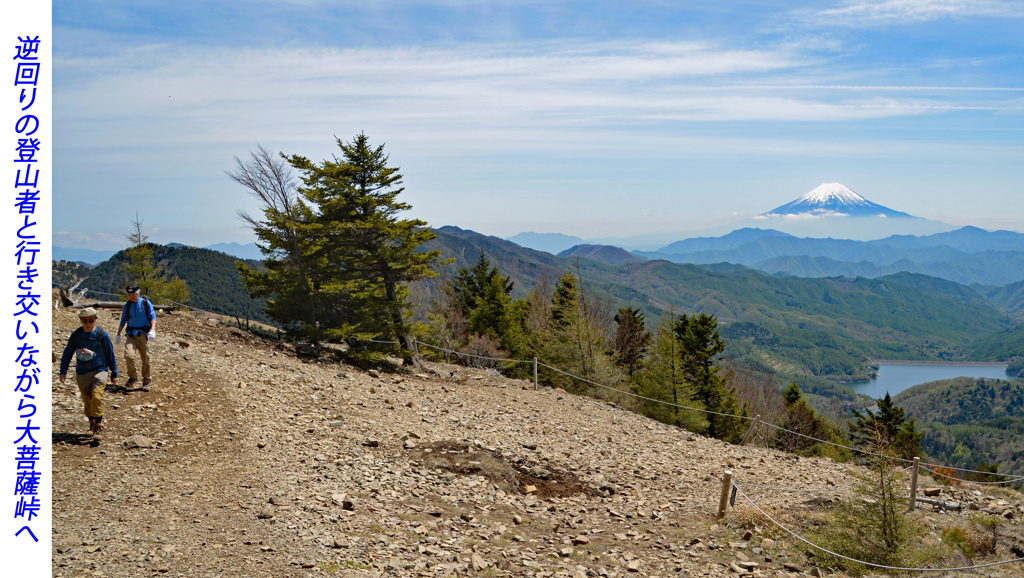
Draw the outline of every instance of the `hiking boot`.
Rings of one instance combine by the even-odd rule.
[[[143,392],[149,392],[150,390],[150,384],[148,384],[144,383],[141,387],[140,390]]]
[[[96,427],[96,422],[95,418],[91,417],[89,419],[89,430],[88,434],[85,435],[89,436],[94,436]]]
[[[125,384],[125,388],[129,388],[132,386],[137,382],[137,378],[135,377],[129,377]]]
[[[103,438],[103,426],[101,423],[97,423],[93,429],[92,436],[95,441],[101,441]]]

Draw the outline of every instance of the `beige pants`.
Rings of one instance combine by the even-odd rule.
[[[138,379],[138,369],[136,357],[139,357],[141,361],[141,370],[143,385],[149,385],[151,381],[151,377],[150,358],[148,350],[147,334],[141,335],[125,336],[126,340],[125,345],[124,357],[127,368],[128,379]]]
[[[109,372],[103,371],[101,372],[92,372],[84,374],[76,374],[76,381],[79,388],[84,405],[84,411],[86,416],[92,418],[103,418],[103,413],[102,398]]]

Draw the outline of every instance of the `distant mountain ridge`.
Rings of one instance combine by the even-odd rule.
[[[873,278],[903,271],[929,275],[967,285],[1000,286],[1024,280],[1024,234],[1008,231],[988,231],[975,227],[965,227],[953,231],[924,236],[894,236],[873,241],[859,241],[825,238],[800,238],[770,229],[741,229],[717,238],[701,238],[679,241],[656,251],[634,251],[634,254],[650,259],[663,259],[679,263],[706,264],[724,262],[739,264],[770,273],[809,277],[860,276]]]
[[[559,233],[545,233],[523,232],[506,239],[521,246],[554,254],[569,249],[574,246],[586,244],[586,241],[578,237],[566,235]]]
[[[606,264],[615,266],[642,262],[646,260],[621,248],[608,245],[578,245],[557,254],[560,257],[567,258],[576,256],[595,260]]]
[[[103,251],[53,246],[53,260],[83,263],[93,266],[97,265],[109,259],[119,252],[118,250],[107,250]],[[219,243],[202,248],[221,252],[242,259],[262,259],[262,254],[255,243],[242,244],[231,242],[233,243]],[[192,246],[179,243],[168,243],[167,247],[192,247]]]
[[[273,322],[262,312],[266,299],[251,299],[244,287],[236,266],[237,259],[218,251],[181,245],[175,247],[151,244],[156,262],[163,268],[166,274],[185,280],[192,296],[186,305],[220,314],[267,323]],[[74,270],[74,275],[84,278],[79,289],[88,289],[92,292],[87,297],[103,300],[116,299],[123,289],[126,281],[123,267],[127,259],[125,251],[119,251],[115,255],[92,268]],[[53,263],[55,282],[67,283],[68,279],[65,266],[55,260]],[[261,267],[260,263],[249,261],[250,266]]]

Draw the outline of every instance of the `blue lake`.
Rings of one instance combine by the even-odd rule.
[[[884,397],[886,392],[893,396],[902,391],[916,385],[928,382],[959,377],[977,377],[1005,379],[1013,379],[1006,374],[1006,365],[991,366],[973,365],[923,365],[879,364],[878,377],[873,381],[849,384],[857,393],[863,393],[876,399]]]

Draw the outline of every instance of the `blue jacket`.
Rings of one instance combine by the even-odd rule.
[[[85,332],[81,327],[73,331],[64,350],[61,360],[59,374],[66,375],[71,360],[78,349],[87,349],[95,353],[94,357],[87,361],[76,359],[76,374],[83,374],[91,372],[110,371],[110,378],[117,378],[118,374],[112,343],[106,331],[98,327],[91,332]]]
[[[151,323],[155,318],[155,311],[150,300],[141,296],[137,302],[128,301],[124,304],[120,321],[119,327],[123,327],[127,326],[125,334],[130,336],[137,335],[144,335],[148,333],[151,327]]]

